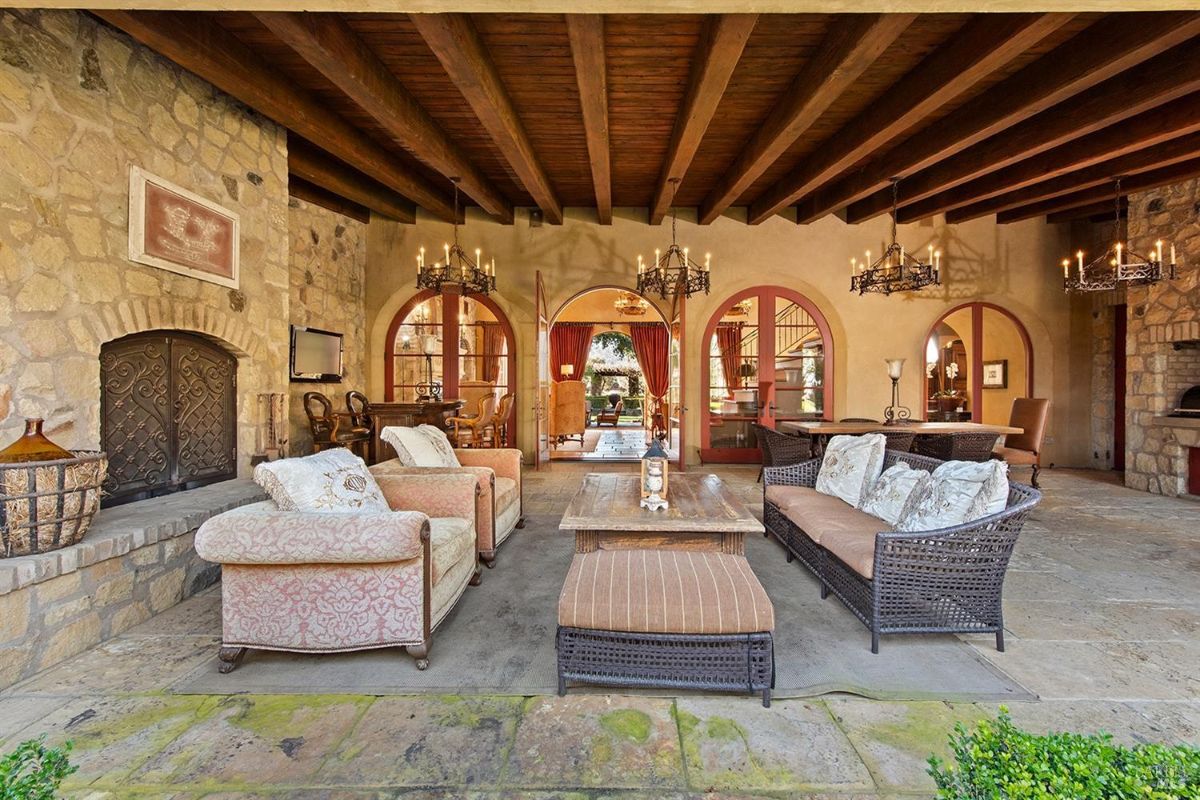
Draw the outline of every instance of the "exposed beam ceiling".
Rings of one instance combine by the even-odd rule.
[[[1069,21],[1071,14],[1001,15],[977,16],[947,43],[930,55],[892,87],[879,99],[822,144],[791,173],[771,187],[751,205],[748,220],[752,224],[761,223],[800,197],[814,190],[923,121],[927,115],[1005,65]]]
[[[796,140],[804,131],[810,127],[849,86],[854,83],[915,19],[914,15],[889,14],[885,15],[856,15],[846,22],[833,26],[814,55],[796,77],[747,144],[730,169],[711,191],[700,207],[699,222],[708,225],[727,210]]]
[[[461,14],[413,14],[411,19],[453,82],[545,216],[552,224],[561,224],[563,219],[562,207],[494,64],[469,17]]]
[[[600,224],[609,225],[612,221],[612,188],[609,140],[607,70],[604,39],[604,21],[602,15],[567,14],[566,19],[577,83],[579,88],[581,109],[596,196],[597,217]]]
[[[892,177],[909,175],[1016,124],[1200,34],[1200,13],[1181,12],[1139,17],[1135,25],[1128,15],[1119,14],[1101,19],[1071,39],[968,102],[930,128],[921,130],[859,168],[798,201],[797,222],[811,222],[887,186]],[[884,199],[890,202],[890,188]]]
[[[363,223],[368,223],[372,217],[369,209],[295,175],[289,175],[288,192],[290,196],[322,207]]]
[[[453,215],[453,207],[443,193],[398,163],[386,149],[330,110],[309,93],[297,87],[282,74],[207,18],[170,12],[97,11],[101,18],[282,125],[294,131],[440,217],[449,220]]]
[[[487,212],[508,223],[513,221],[513,206],[470,160],[366,45],[337,17],[299,13],[265,13],[256,15],[262,23],[392,134],[407,150],[445,176],[460,178],[462,191],[476,201]]]
[[[415,208],[414,204],[366,176],[310,144],[293,136],[289,136],[288,147],[288,169],[290,174],[382,215],[401,222],[415,223]]]
[[[649,220],[652,225],[660,224],[667,212],[671,201],[671,180],[683,180],[706,132],[758,19],[757,14],[728,14],[715,17],[707,21],[690,71],[688,87],[674,125],[668,150],[650,208]]]
[[[1112,221],[1118,212],[1123,220],[1128,216],[1128,198],[1124,195],[1120,200],[1120,211],[1116,212],[1113,199],[1089,204],[1057,212],[1047,215],[1046,220],[1047,224],[1060,224],[1073,222],[1085,218],[1092,222]]]

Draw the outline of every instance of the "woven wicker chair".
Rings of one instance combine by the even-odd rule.
[[[1025,520],[1042,495],[1034,488],[1010,482],[1007,507],[1001,512],[958,526],[923,532],[897,532],[887,530],[888,524],[882,521],[875,539],[872,578],[867,579],[820,546],[785,515],[781,507],[764,498],[764,523],[768,531],[819,578],[823,599],[832,591],[871,632],[871,652],[878,653],[880,635],[894,633],[995,633],[997,650],[1004,651],[1003,624],[1001,600],[1003,583],[1009,559]],[[822,462],[816,459],[795,465],[765,469],[764,486],[815,486]],[[921,469],[933,470],[940,462],[920,456],[889,451],[884,459],[884,470],[900,461]]]
[[[916,435],[914,431],[899,428],[878,431],[886,437],[887,441],[886,449],[894,451],[907,453],[911,451],[913,446]]]
[[[756,423],[753,427],[761,448],[763,468],[774,466],[785,466],[802,462],[812,458],[812,444],[809,438],[784,434],[762,425]],[[762,480],[763,471],[761,468],[757,479]]]
[[[922,435],[917,437],[912,447],[912,451],[919,455],[941,460],[988,461],[999,437],[994,433],[964,433]]]

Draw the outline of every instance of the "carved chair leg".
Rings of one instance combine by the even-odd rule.
[[[479,586],[482,581],[482,569],[479,563],[477,561],[472,577],[469,582],[469,586]]]
[[[1032,468],[1032,477],[1031,482],[1033,487],[1040,489],[1038,477],[1041,470],[1040,465],[1034,464]]]
[[[515,526],[518,529],[524,529],[526,524],[526,517],[520,516]]]
[[[245,647],[223,647],[219,647],[218,656],[219,661],[218,668],[219,673],[226,674],[232,671],[239,665],[247,650]]]
[[[481,551],[479,555],[485,566],[489,569],[494,568],[497,555],[495,549],[490,550]]]
[[[429,665],[428,655],[429,653],[429,641],[428,640],[416,645],[408,645],[406,648],[407,653],[414,658],[417,670],[425,670]]]

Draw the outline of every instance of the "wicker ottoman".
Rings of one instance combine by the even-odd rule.
[[[743,556],[711,552],[660,550],[600,550],[575,555],[559,599],[557,649],[559,695],[565,694],[568,681],[608,686],[760,691],[764,706],[769,706],[774,681],[772,604]]]

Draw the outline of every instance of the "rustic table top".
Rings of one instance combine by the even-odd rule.
[[[668,510],[650,511],[640,507],[639,474],[623,473],[591,473],[586,475],[580,488],[567,507],[559,526],[561,530],[680,532],[763,532],[763,526],[716,475],[671,472],[668,481]]]
[[[1024,432],[1022,428],[1009,426],[968,422],[914,422],[891,426],[886,426],[881,423],[844,423],[814,420],[780,422],[778,426],[781,431],[791,433],[801,433],[811,435],[834,435],[843,434],[856,435],[891,429],[911,431],[920,434],[977,433],[994,433],[998,435],[1017,434]]]

